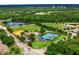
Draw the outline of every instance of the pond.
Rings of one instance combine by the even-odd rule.
[[[49,32],[45,34],[41,36],[40,35],[40,40],[44,41],[47,40],[52,40],[60,35],[56,34],[55,34],[51,32]]]
[[[26,23],[18,22],[8,22],[4,25],[11,26],[20,26],[25,24]]]

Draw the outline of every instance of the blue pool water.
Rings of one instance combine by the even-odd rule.
[[[52,40],[60,35],[56,34],[50,32],[46,34],[41,36],[40,39],[41,40],[43,41],[48,40]]]

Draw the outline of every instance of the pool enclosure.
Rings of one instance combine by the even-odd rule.
[[[45,34],[41,36],[40,35],[40,40],[44,41],[47,40],[52,40],[60,35],[56,34],[50,32]]]

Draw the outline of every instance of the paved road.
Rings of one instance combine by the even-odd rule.
[[[8,31],[6,27],[2,26],[0,26],[0,28],[4,30],[8,35],[8,36],[12,36],[14,38],[15,44],[21,48],[23,48],[24,52],[24,55],[28,55],[29,53],[28,47],[27,47],[16,37]]]
[[[10,33],[5,26],[0,26],[0,28],[4,30],[8,35],[9,36],[13,37],[16,45],[23,49],[24,53],[24,55],[44,55],[44,53],[40,52],[43,50],[37,50],[30,47],[24,43],[20,41],[17,37]],[[29,51],[29,49],[30,49],[30,50]]]

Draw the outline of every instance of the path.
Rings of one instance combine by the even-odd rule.
[[[42,51],[42,49],[34,49],[29,46],[26,44],[22,42],[15,36],[9,32],[5,26],[0,25],[0,28],[4,30],[8,35],[9,36],[13,37],[16,45],[20,47],[21,48],[23,48],[24,54],[25,55],[44,55],[44,53],[40,51]],[[29,51],[29,49],[30,49],[30,50]]]
[[[29,53],[29,51],[27,47],[20,41],[19,40],[19,39],[9,32],[5,26],[0,25],[0,29],[3,29],[8,35],[9,36],[13,37],[16,45],[20,47],[21,49],[22,47],[24,51],[24,55],[28,55]]]

